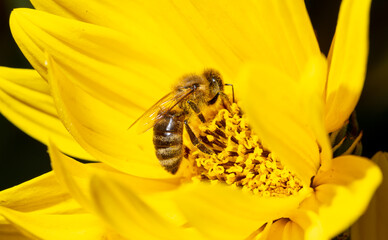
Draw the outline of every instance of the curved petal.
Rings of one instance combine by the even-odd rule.
[[[67,240],[70,239],[101,239],[104,235],[105,231],[103,226],[100,221],[96,219],[93,215],[84,213],[82,214],[63,214],[59,215],[49,214],[24,213],[9,209],[0,206],[0,215],[3,216],[22,233],[30,238]]]
[[[361,157],[347,155],[333,159],[332,167],[327,171],[319,173],[315,178],[313,184],[315,191],[313,195],[307,199],[302,205],[302,209],[308,209],[316,211],[322,223],[322,226],[325,237],[330,238],[338,234],[350,226],[366,209],[371,198],[382,179],[382,175],[380,169],[370,161]]]
[[[324,240],[323,231],[321,223],[319,218],[317,214],[311,211],[295,210],[290,216],[290,221],[288,227],[287,225],[285,231],[287,236],[292,236],[293,239],[319,240]],[[297,236],[301,236],[300,238]]]
[[[289,220],[284,218],[283,218],[274,222],[269,230],[268,235],[268,239],[278,240],[282,240],[285,235],[284,232],[285,228],[289,222]]]
[[[251,122],[252,126],[257,132],[264,145],[277,156],[278,156],[282,163],[300,178],[306,186],[309,186],[311,177],[315,175],[321,165],[330,165],[331,153],[329,141],[326,135],[323,123],[321,96],[322,92],[322,84],[325,77],[325,61],[319,57],[310,64],[306,64],[307,68],[298,83],[285,74],[280,70],[272,66],[268,65],[255,64],[249,65],[243,70],[240,77],[242,85],[240,88],[243,109],[246,113]]]
[[[11,188],[4,190],[0,192],[0,206],[23,212],[36,212],[48,214],[59,214],[66,213],[66,214],[82,212],[81,208],[71,197],[68,191],[58,184],[53,172],[49,172],[33,179]]]
[[[344,0],[341,5],[337,27],[328,58],[330,62],[326,98],[326,115],[325,122],[327,131],[332,132],[340,128],[349,117],[353,111],[357,103],[361,93],[364,81],[366,71],[368,52],[368,40],[369,18],[369,12],[371,0],[364,0],[358,1]]]
[[[38,72],[46,79],[47,72],[45,52],[56,57],[61,57],[61,63],[73,68],[75,63],[82,66],[86,65],[88,70],[103,71],[103,76],[97,76],[97,81],[109,89],[114,88],[114,93],[121,97],[127,97],[128,86],[147,89],[146,95],[152,99],[162,89],[168,89],[169,85],[184,75],[191,73],[198,73],[209,67],[217,69],[230,80],[230,74],[235,71],[241,61],[232,56],[219,56],[213,52],[209,52],[203,45],[192,40],[188,43],[183,42],[180,36],[172,30],[168,33],[168,24],[164,28],[155,23],[148,26],[148,19],[154,20],[150,13],[137,8],[130,8],[135,13],[142,13],[147,15],[137,19],[135,23],[127,24],[134,27],[130,33],[124,34],[113,29],[64,18],[31,9],[17,9],[12,12],[10,19],[11,30],[15,40],[27,58]],[[111,79],[118,82],[112,86],[106,83],[105,79]],[[129,18],[119,21],[118,26],[127,25],[122,22],[132,22]],[[222,48],[219,53],[227,52],[227,48]],[[72,71],[82,71],[76,68]],[[143,107],[148,105],[139,105]]]
[[[51,172],[11,188],[0,192],[0,239],[27,239],[26,235],[29,236],[28,239],[40,237],[42,239],[62,239],[59,237],[52,237],[56,234],[65,234],[63,239],[70,236],[76,237],[77,233],[80,238],[83,234],[77,229],[70,230],[71,226],[70,223],[74,223],[76,219],[81,222],[92,217],[85,217],[84,211],[77,202],[76,203],[66,190],[59,185],[55,178],[54,174]],[[85,233],[89,231],[88,227],[84,225],[86,231]],[[97,225],[94,231],[98,231]],[[55,226],[50,226],[54,224],[59,224]]]
[[[172,61],[163,56],[175,57],[173,53],[164,48],[159,49],[155,46],[148,46],[156,43],[140,39],[135,36],[129,37],[113,30],[72,20],[66,19],[31,9],[17,9],[12,12],[10,19],[11,30],[17,43],[26,47],[32,54],[24,54],[32,62],[37,61],[44,66],[44,70],[36,69],[47,81],[47,55],[53,56],[58,60],[62,67],[66,68],[74,77],[82,77],[77,81],[84,87],[106,89],[99,97],[105,97],[104,100],[109,103],[114,102],[138,111],[147,107],[151,104],[150,100],[162,89],[168,90],[169,85],[178,75],[174,75],[179,68],[175,63],[183,65],[181,61]],[[126,99],[130,93],[133,97],[143,101],[136,104]],[[136,93],[143,89],[147,89],[150,91],[140,91],[141,95]]]
[[[109,192],[105,188],[90,183],[91,179],[93,178],[114,186],[119,190],[118,194],[128,197],[128,193],[137,195],[133,196],[154,210],[156,215],[161,217],[172,227],[179,228],[182,234],[189,235],[195,239],[199,239],[199,234],[192,228],[186,226],[182,228],[187,222],[175,205],[171,198],[172,192],[178,187],[181,182],[180,178],[168,179],[152,179],[140,178],[119,172],[103,164],[81,164],[60,153],[54,146],[50,146],[50,154],[54,170],[61,184],[66,186],[74,198],[82,204],[86,209],[99,215],[103,214],[107,214],[111,215],[108,219],[102,218],[109,224],[117,225],[117,219],[110,221],[112,217],[116,217],[121,218],[114,212],[105,212],[105,202],[100,202],[102,198],[96,199],[96,195],[105,195]],[[123,197],[117,198],[111,196],[107,201],[117,201],[113,205],[122,210],[127,207],[121,204],[130,204],[130,202],[120,201]],[[124,224],[130,224],[125,219]],[[114,226],[120,228],[123,226]],[[122,228],[119,232],[124,231]]]
[[[5,220],[4,221],[0,221],[0,238],[6,239],[9,240],[29,240],[31,239],[21,233],[16,227],[10,224]]]
[[[222,72],[225,71],[224,75],[233,73],[237,66],[241,61],[235,53],[231,51],[222,39],[213,34],[212,30],[207,27],[205,22],[196,14],[197,19],[195,25],[205,25],[205,32],[199,33],[194,31],[195,26],[191,26],[187,23],[188,19],[176,7],[172,2],[166,1],[141,2],[131,1],[95,1],[91,2],[61,1],[34,1],[34,6],[41,10],[67,17],[73,18],[90,23],[110,28],[124,33],[132,39],[128,44],[135,46],[142,42],[142,46],[136,48],[148,52],[149,50],[161,52],[167,59],[179,54],[179,59],[174,64],[178,65],[169,70],[175,80],[179,76],[193,72],[201,71],[205,68],[215,68]],[[172,74],[179,71],[179,75]],[[205,37],[208,35],[212,37]]]
[[[305,7],[304,2],[299,0],[295,1],[227,1],[204,1],[190,1],[191,4],[181,1],[175,3],[185,16],[199,16],[198,18],[205,20],[213,32],[226,42],[228,45],[244,62],[254,60],[265,62],[275,66],[281,69],[287,74],[296,79],[301,73],[308,58],[321,53]],[[194,18],[190,24],[195,25],[197,18]],[[198,29],[205,29],[207,28],[199,26]],[[204,30],[196,30],[200,32]]]
[[[272,222],[269,222],[262,227],[263,228],[258,229],[258,231],[253,234],[255,235],[251,235],[251,239],[250,237],[246,238],[246,240],[252,240],[250,239],[260,240],[264,240],[268,239],[268,235],[270,230],[272,226]]]
[[[67,189],[71,196],[82,206],[86,209],[90,211],[91,210],[89,205],[90,199],[88,184],[89,171],[84,171],[88,169],[82,168],[82,164],[59,152],[59,151],[52,143],[49,147],[49,151],[51,162],[52,167],[55,174],[59,182],[63,188]]]
[[[47,82],[43,80],[35,70],[23,69],[16,69],[0,67],[0,109],[1,113],[17,126],[31,136],[47,145],[49,140],[53,141],[60,149],[68,154],[79,158],[92,160],[92,157],[84,151],[68,132],[59,119],[50,92],[49,87]]]
[[[186,224],[186,219],[182,217],[180,213],[171,200],[170,192],[178,187],[181,181],[179,178],[171,179],[152,179],[140,178],[119,172],[102,164],[81,164],[60,153],[53,145],[49,148],[54,170],[60,182],[68,188],[73,197],[83,205],[87,209],[92,212],[98,213],[104,209],[100,209],[103,205],[97,205],[96,200],[92,194],[107,194],[106,190],[100,187],[92,188],[90,185],[90,180],[92,177],[102,179],[99,181],[112,182],[116,184],[120,183],[123,195],[132,192],[141,197],[146,204],[155,209],[156,213],[164,218],[171,224],[177,227],[180,227]],[[184,233],[198,237],[198,233],[191,228],[184,228]],[[98,191],[100,193],[94,193]]]
[[[278,220],[273,223],[270,228],[268,232],[268,239],[275,240],[288,239],[292,239],[299,240],[297,239],[316,240],[321,240],[325,239],[322,233],[322,226],[320,225],[320,221],[318,217],[314,212],[310,211],[299,210],[295,210],[290,213],[289,219],[283,218]]]
[[[232,1],[175,1],[94,1],[86,3],[81,3],[74,1],[44,1],[36,0],[32,2],[36,8],[56,14],[115,29],[127,33],[132,33],[138,26],[142,26],[143,31],[148,32],[152,29],[161,29],[160,35],[165,39],[179,45],[186,46],[193,50],[192,54],[214,58],[218,61],[223,63],[226,68],[218,70],[228,71],[229,67],[235,76],[239,61],[265,59],[282,68],[288,73],[293,76],[303,69],[304,62],[310,55],[319,54],[319,48],[306,10],[303,1],[242,1],[238,2]],[[130,24],[121,24],[126,21]]]
[[[93,196],[91,205],[96,210],[97,214],[122,235],[129,238],[142,239],[198,239],[198,235],[184,235],[183,229],[179,226],[175,226],[168,221],[149,205],[140,198],[139,195],[123,184],[122,181],[116,181],[113,179],[106,180],[100,177],[94,177],[91,181],[90,189]],[[161,205],[156,207],[162,208],[165,206]]]
[[[384,178],[382,184],[378,188],[373,198],[370,203],[366,212],[360,218],[351,228],[351,233],[352,239],[356,240],[369,239],[379,240],[383,240],[388,238],[388,230],[386,224],[388,221],[388,208],[387,204],[388,200],[388,179],[385,177],[388,176],[388,152],[378,152],[372,157],[372,161],[374,161],[380,168],[383,174]]]
[[[111,165],[120,170],[136,176],[156,178],[161,177],[169,178],[171,175],[166,172],[160,165],[154,154],[152,142],[151,131],[146,134],[139,135],[127,130],[132,120],[119,111],[108,106],[103,102],[87,93],[69,79],[67,75],[51,59],[50,63],[53,77],[49,79],[52,89],[52,93],[62,120],[76,140],[89,152],[99,160]]]
[[[298,195],[294,196],[278,198],[274,197],[260,197],[247,193],[241,191],[241,189],[233,189],[230,187],[219,184],[211,185],[204,183],[194,183],[185,185],[176,192],[176,202],[188,220],[190,224],[196,227],[202,233],[210,239],[245,239],[259,229],[265,224],[282,217],[288,217],[289,212],[297,208],[299,204],[305,197],[307,193],[307,189],[300,191]]]
[[[115,181],[119,181],[123,183],[123,185],[134,191],[138,194],[147,195],[152,193],[172,190],[178,187],[181,181],[179,178],[161,179],[153,179],[141,178],[120,172],[103,164],[83,164],[76,161],[59,152],[57,148],[53,145],[49,145],[49,152],[52,162],[52,166],[57,177],[60,183],[68,189],[71,194],[82,206],[91,211],[90,204],[92,197],[90,194],[92,191],[90,188],[89,184],[91,177],[96,175],[101,176],[106,179],[114,179]]]

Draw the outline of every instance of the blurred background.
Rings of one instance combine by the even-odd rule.
[[[370,45],[368,67],[364,88],[358,105],[356,109],[360,127],[363,131],[363,156],[370,157],[379,150],[388,151],[388,96],[388,0],[372,0],[370,27]],[[28,136],[17,128],[0,114],[0,190],[10,187],[47,172],[51,169],[46,146]],[[19,68],[31,68],[13,40],[9,28],[8,21],[10,13],[14,8],[25,7],[33,8],[28,0],[0,0],[0,66],[5,66]],[[305,0],[322,52],[327,54],[335,28],[339,8],[341,1],[337,0],[322,1],[314,0]]]

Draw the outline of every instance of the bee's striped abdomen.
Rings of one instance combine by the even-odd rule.
[[[183,154],[183,141],[182,137],[183,131],[183,122],[181,118],[173,114],[167,114],[155,124],[153,129],[154,133],[153,138],[153,142],[155,147],[156,155],[159,160],[161,165],[170,173],[175,174],[179,167]]]

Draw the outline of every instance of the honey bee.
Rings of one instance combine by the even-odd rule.
[[[189,120],[193,113],[203,122],[206,121],[201,111],[205,107],[215,104],[219,98],[223,98],[224,104],[230,105],[229,99],[224,92],[224,85],[231,85],[229,84],[224,84],[220,74],[215,70],[209,69],[204,71],[201,75],[188,75],[182,78],[176,85],[173,90],[158,101],[138,118],[130,127],[138,123],[142,133],[153,127],[153,142],[155,149],[156,156],[164,169],[174,175],[178,170],[183,157],[183,128],[185,127],[192,143],[201,151],[207,154],[212,154],[213,150],[210,149],[204,144],[197,137],[189,125]]]

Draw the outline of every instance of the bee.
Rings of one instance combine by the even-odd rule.
[[[139,122],[140,131],[144,132],[153,127],[153,142],[155,149],[156,156],[164,169],[174,175],[178,170],[183,157],[183,128],[185,128],[193,145],[206,154],[213,154],[213,150],[208,148],[195,134],[189,125],[189,119],[194,113],[202,123],[206,121],[202,113],[203,108],[217,103],[217,99],[222,98],[225,104],[230,105],[229,99],[224,92],[224,85],[232,85],[230,84],[224,84],[220,74],[215,70],[209,69],[204,71],[201,75],[188,75],[181,78],[171,92],[164,96],[138,118],[130,127]]]

